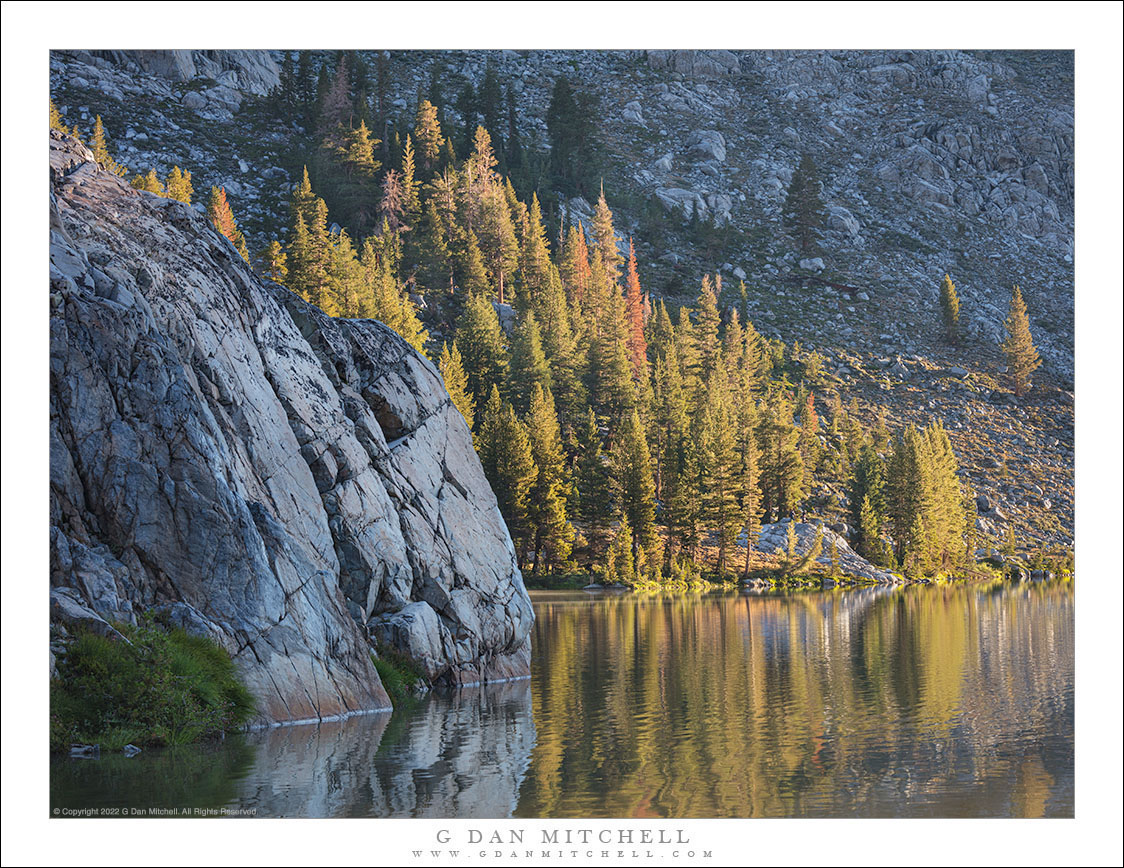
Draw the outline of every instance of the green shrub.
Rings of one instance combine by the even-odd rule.
[[[137,626],[115,625],[128,641],[116,641],[88,632],[79,633],[70,642],[58,666],[59,677],[51,681],[51,750],[65,750],[70,743],[98,744],[113,751],[129,743],[152,746],[186,743],[224,732],[245,722],[254,712],[254,699],[238,678],[234,664],[225,651],[208,638],[191,635],[179,629],[165,629],[149,618]]]
[[[412,661],[392,649],[380,648],[378,654],[372,654],[371,658],[387,693],[396,703],[413,696],[413,686],[419,680],[425,681],[425,676]]]

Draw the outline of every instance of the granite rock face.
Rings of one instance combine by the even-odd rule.
[[[193,208],[132,189],[100,168],[77,140],[51,133],[50,443],[51,580],[58,623],[131,621],[156,608],[191,631],[209,634],[232,653],[268,721],[317,719],[390,705],[369,657],[374,640],[414,658],[433,680],[460,684],[529,675],[529,633],[533,616],[510,538],[473,448],[470,431],[449,400],[438,370],[380,322],[331,319],[280,286],[256,277],[230,245]]]

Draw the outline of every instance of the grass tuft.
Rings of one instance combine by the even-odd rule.
[[[51,751],[65,751],[71,743],[96,744],[110,751],[131,743],[142,747],[182,744],[218,735],[247,721],[255,711],[254,698],[239,679],[233,662],[225,651],[211,640],[176,629],[166,629],[149,617],[136,626],[116,624],[127,643],[83,631],[71,639],[50,687]]]

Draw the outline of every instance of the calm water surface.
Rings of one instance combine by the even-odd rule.
[[[773,595],[593,596],[582,593],[535,593],[532,679],[424,699],[406,710],[317,726],[284,727],[230,738],[221,744],[89,761],[54,759],[51,768],[51,809],[89,807],[253,810],[256,816],[321,817],[879,817],[1074,816],[1074,676],[1073,591],[1067,584],[986,587],[968,585]]]

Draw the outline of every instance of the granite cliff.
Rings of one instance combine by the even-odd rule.
[[[463,684],[529,675],[531,609],[508,533],[462,417],[452,405],[436,368],[378,321],[333,320],[276,284],[259,278],[201,214],[185,205],[135,190],[100,167],[77,139],[50,133],[50,567],[52,622],[66,630],[78,622],[104,632],[156,609],[193,632],[209,635],[230,652],[257,698],[264,721],[322,719],[391,705],[371,661],[371,647],[391,648],[413,660],[433,682]]]

